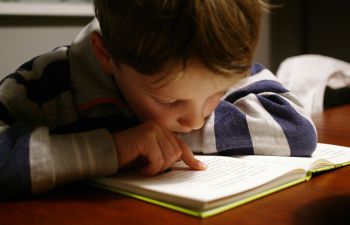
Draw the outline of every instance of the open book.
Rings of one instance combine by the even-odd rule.
[[[204,171],[195,171],[191,170],[182,162],[177,163],[168,171],[153,177],[146,177],[138,174],[137,171],[121,173],[111,177],[105,177],[93,179],[91,183],[96,186],[112,191],[166,207],[192,215],[205,218],[246,203],[307,180],[311,178],[312,173],[320,171],[332,169],[350,164],[350,148],[339,146],[319,143],[312,157],[288,157],[266,156],[234,156],[230,157],[224,156],[207,156],[199,155],[195,157],[204,162],[208,165],[208,169]]]

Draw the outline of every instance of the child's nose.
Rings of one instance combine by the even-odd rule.
[[[186,129],[195,130],[202,128],[204,124],[205,119],[204,118],[203,112],[200,110],[195,110],[197,111],[192,111],[183,116],[178,119],[179,124]]]

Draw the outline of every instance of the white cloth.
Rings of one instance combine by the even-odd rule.
[[[350,64],[346,62],[330,57],[319,55],[299,55],[301,56],[296,56],[285,59],[280,65],[276,74],[280,82],[289,90],[297,95],[306,108],[310,113],[321,112],[323,111],[324,94],[327,85],[333,89],[337,89],[346,87],[350,87]]]

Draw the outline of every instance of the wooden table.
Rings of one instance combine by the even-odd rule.
[[[314,177],[309,181],[295,186],[207,219],[200,219],[154,205],[91,187],[81,183],[74,184],[59,188],[45,196],[41,196],[34,199],[12,202],[0,203],[0,225],[33,224],[40,224],[61,225],[76,224],[80,225],[91,224],[107,225],[120,224],[124,225],[133,224],[137,225],[144,224],[185,225],[206,224],[247,224],[251,225],[255,224],[268,225],[266,224],[324,225],[350,224],[350,166],[323,173]],[[342,107],[335,108],[313,116],[319,135],[319,142],[331,143],[350,146],[350,105]]]

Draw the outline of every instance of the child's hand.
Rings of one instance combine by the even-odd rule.
[[[147,159],[148,163],[145,167],[141,169],[141,173],[145,175],[153,175],[162,172],[173,165],[177,161],[181,159],[191,168],[195,170],[202,170],[206,169],[206,165],[194,158],[193,154],[187,145],[173,133],[168,130],[167,128],[156,122],[152,121],[147,121],[139,126],[113,134],[113,138],[117,151],[119,169],[141,156]]]

